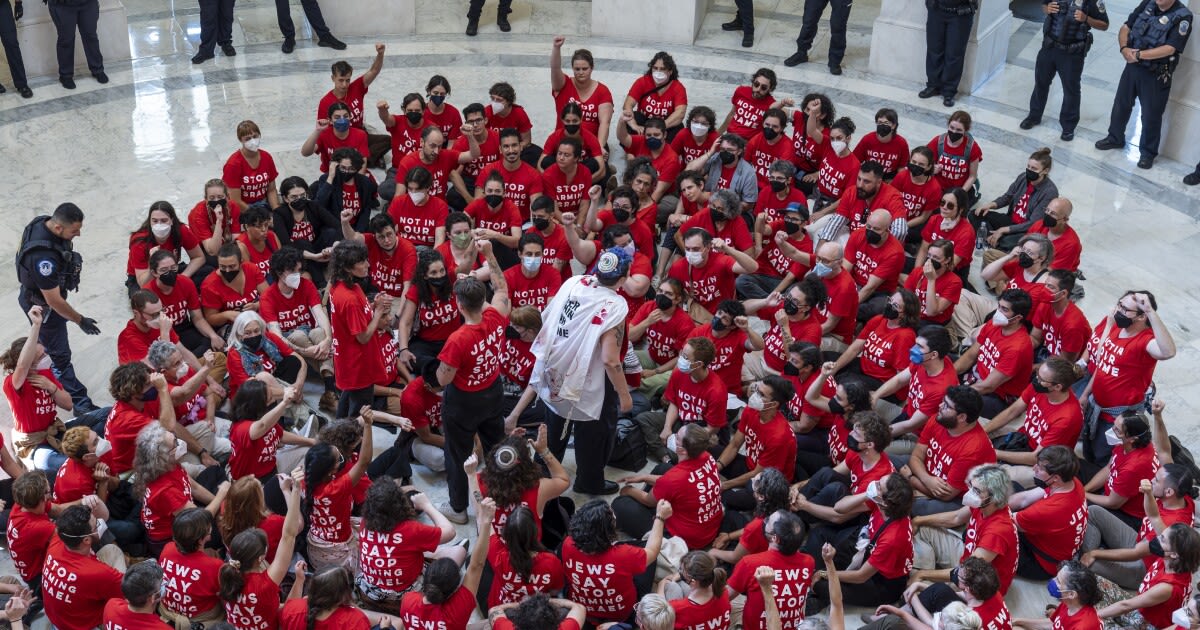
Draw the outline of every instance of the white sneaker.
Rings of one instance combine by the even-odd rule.
[[[455,511],[451,506],[449,501],[438,503],[438,510],[450,521],[455,524],[464,525],[468,523],[469,519],[466,511]]]

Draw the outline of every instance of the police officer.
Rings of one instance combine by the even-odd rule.
[[[752,47],[753,43],[755,26],[754,21],[754,13],[753,0],[734,0],[736,11],[734,18],[730,22],[724,23],[721,26],[724,31],[743,31],[743,36],[742,47]]]
[[[1103,0],[1043,0],[1043,11],[1047,16],[1043,24],[1043,45],[1037,56],[1035,68],[1035,84],[1030,100],[1030,112],[1020,124],[1020,128],[1028,130],[1040,123],[1052,80],[1057,72],[1063,87],[1063,99],[1059,117],[1062,130],[1061,139],[1068,142],[1074,138],[1074,131],[1080,117],[1081,79],[1085,57],[1094,40],[1090,29],[1107,30],[1109,22]]]
[[[48,0],[48,9],[57,33],[56,49],[60,84],[67,89],[75,89],[76,85],[73,79],[75,63],[75,34],[77,29],[83,45],[88,67],[93,77],[101,84],[106,84],[109,80],[104,70],[97,30],[100,12],[98,0]]]
[[[1124,147],[1126,126],[1136,99],[1140,102],[1142,130],[1139,146],[1141,157],[1136,165],[1143,169],[1151,168],[1158,151],[1163,113],[1167,104],[1173,71],[1188,39],[1193,18],[1192,12],[1178,0],[1143,0],[1131,14],[1119,32],[1120,51],[1127,64],[1121,76],[1111,114],[1108,135],[1096,143],[1096,148],[1102,151]]]
[[[852,0],[804,0],[804,7],[802,19],[802,27],[797,39],[797,52],[784,61],[785,65],[791,67],[808,62],[808,51],[816,36],[821,15],[827,6],[831,6],[830,23],[831,34],[828,64],[831,75],[838,75],[842,73],[841,62],[844,56],[847,44],[846,34],[848,20],[852,5]]]
[[[950,108],[954,105],[964,66],[966,50],[977,9],[977,0],[926,0],[927,12],[926,49],[926,63],[927,85],[919,94],[919,98],[929,98],[940,93],[943,97],[943,105]]]
[[[470,0],[468,10],[468,25],[466,31],[466,35],[473,36],[477,35],[479,21],[485,0]],[[511,26],[508,20],[508,15],[511,11],[512,0],[499,0],[499,4],[497,14],[497,25],[500,31],[507,32],[511,31]]]
[[[82,316],[66,300],[67,292],[78,290],[82,259],[73,249],[72,242],[80,233],[84,216],[82,210],[72,203],[64,203],[56,208],[52,216],[38,216],[25,227],[15,261],[20,288],[18,299],[22,311],[27,313],[33,305],[41,305],[45,317],[39,333],[39,340],[50,357],[58,379],[71,396],[76,415],[96,410],[86,389],[78,380],[73,369],[66,322],[70,320],[78,324],[86,334],[95,335],[101,333],[94,319]]]
[[[16,23],[23,15],[23,5],[21,0],[17,0],[14,5],[10,5],[9,0],[0,0],[0,42],[3,46],[10,70],[15,89],[25,98],[31,98],[33,94],[27,83],[23,60],[17,34]],[[0,84],[0,93],[7,91]]]
[[[317,0],[301,0],[302,9],[312,29],[318,35],[318,45],[336,50],[343,50],[347,47],[345,43],[337,39],[331,32],[324,20],[322,12]],[[290,14],[290,0],[275,0],[278,24],[284,39],[281,49],[283,53],[288,54],[292,53],[295,47],[295,27]]]
[[[1192,186],[1200,184],[1200,163],[1198,163],[1194,171],[1183,178],[1183,182],[1187,185]]]

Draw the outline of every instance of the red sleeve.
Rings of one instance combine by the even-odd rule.
[[[281,355],[285,357],[293,355],[294,351],[276,334],[268,330],[264,332],[268,339],[275,343]]]
[[[728,586],[738,593],[742,594],[749,595],[751,585],[758,587],[753,575],[758,566],[752,567],[744,561],[743,557],[743,561],[738,563],[734,568],[733,572],[728,581]]]
[[[841,317],[855,317],[857,312],[858,302],[857,295],[855,292],[847,290],[829,294],[829,302],[827,308],[829,313]],[[849,273],[847,270],[842,273]]]
[[[180,225],[180,238],[182,249],[186,252],[200,246],[200,241],[188,225]]]
[[[222,304],[222,300],[220,295],[216,289],[215,283],[219,281],[219,276],[215,275],[210,275],[202,284],[200,291],[200,307],[221,310]],[[208,282],[210,277],[214,282]]]
[[[969,162],[981,161],[982,157],[982,151],[978,142],[973,142],[971,154]]]
[[[241,171],[240,164],[234,164],[240,160],[237,159],[239,154],[235,152],[226,162],[223,168],[222,179],[226,186],[231,189],[241,189]]]
[[[936,422],[927,422],[921,432],[919,437],[918,444],[923,445],[928,447],[933,437],[933,433],[935,432],[937,424]]]
[[[618,545],[613,548],[620,567],[635,575],[642,573],[647,568],[647,556],[644,548],[626,544]]]
[[[235,390],[249,378],[245,371],[240,358],[240,354],[238,350],[231,348],[228,351],[227,370],[231,386],[231,390]]]

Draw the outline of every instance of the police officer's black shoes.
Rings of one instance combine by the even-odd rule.
[[[955,104],[955,98],[952,96],[944,96],[943,101],[943,105],[946,107],[953,107]]]
[[[1183,178],[1183,183],[1186,185],[1192,186],[1200,184],[1200,169],[1197,169]]]
[[[507,15],[498,15],[497,20],[497,26],[501,32],[511,32],[511,25],[508,20]]]
[[[295,48],[296,43],[294,38],[285,38],[283,42],[281,47],[281,51],[285,54],[289,54],[293,52]]]
[[[842,74],[842,68],[840,64],[830,64],[829,69],[831,75],[837,76]]]
[[[798,51],[784,61],[784,66],[793,67],[799,65],[799,64],[808,62],[808,56],[806,51]]]
[[[200,64],[215,57],[215,54],[212,52],[199,52],[190,59],[193,64]]]
[[[754,31],[745,31],[743,37],[741,45],[744,47],[749,48],[753,46],[754,40]]]
[[[220,45],[220,47],[224,55],[229,57],[236,56],[236,51],[232,44],[229,43]]]
[[[722,30],[727,31],[737,31],[742,30],[743,26],[740,16],[736,15],[732,21],[724,23],[721,26]]]
[[[1154,156],[1149,156],[1143,155],[1139,160],[1137,164],[1138,168],[1143,169],[1148,169],[1152,168],[1155,158]]]
[[[1072,141],[1075,136],[1074,130],[1063,130],[1060,137],[1064,141]]]
[[[99,84],[105,84],[109,82],[109,78],[103,70],[98,72],[94,72],[92,76],[96,79]]]
[[[0,94],[6,93],[7,91],[7,90],[1,83],[0,85]]]
[[[32,90],[27,86],[17,88],[17,90],[24,99],[32,98],[33,94]]]
[[[1029,116],[1022,120],[1019,124],[1020,128],[1024,130],[1029,130],[1041,123],[1041,118],[1036,118]]]
[[[327,47],[336,50],[344,50],[347,46],[346,44],[332,35],[328,35],[319,39],[318,44],[319,47]]]
[[[71,90],[76,89],[76,85],[72,77],[60,76],[59,79],[61,85],[66,89]]]
[[[468,22],[465,33],[468,36],[476,36],[478,31],[478,18],[474,19],[469,19]]]
[[[1095,143],[1095,148],[1099,150],[1108,150],[1121,148],[1125,143],[1107,136]]]
[[[930,87],[926,87],[918,93],[919,98],[926,99],[935,96],[939,92],[939,88]]]

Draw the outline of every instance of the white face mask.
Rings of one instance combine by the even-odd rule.
[[[965,506],[971,508],[978,508],[982,507],[982,499],[973,487],[963,496],[962,503]]]
[[[294,290],[300,286],[301,280],[301,273],[291,273],[284,276],[283,282],[286,286]]]
[[[535,272],[539,271],[543,261],[541,256],[528,256],[526,257],[522,257],[522,264],[523,268],[531,272]]]
[[[659,71],[655,71],[651,73],[653,79],[656,84],[660,85],[666,82],[669,78],[669,73]]]
[[[1010,322],[1009,318],[999,311],[996,311],[993,316],[992,321],[996,326],[1002,327],[1007,326]]]
[[[95,454],[99,457],[104,455],[111,451],[111,443],[105,439],[101,438],[97,442]]]
[[[1183,629],[1190,628],[1192,625],[1186,606],[1175,610],[1172,614],[1171,621],[1179,628]]]
[[[629,243],[621,248],[632,257],[636,252],[636,247],[634,243]]]
[[[1115,446],[1121,444],[1122,440],[1119,436],[1116,435],[1114,427],[1110,427],[1105,433],[1106,443],[1110,446]]]
[[[501,111],[506,108],[506,104],[502,101],[493,100],[490,102],[490,106],[493,112],[497,112]]]
[[[46,370],[50,369],[52,365],[52,359],[48,354],[44,354],[39,360],[35,367],[35,369],[39,371]]]
[[[170,233],[172,225],[168,223],[151,224],[151,230],[154,236],[159,239],[166,238]]]
[[[666,443],[666,447],[669,452],[675,452],[677,449],[677,439],[675,434],[671,434],[667,439]]]
[[[692,123],[690,126],[691,133],[695,136],[703,136],[708,133],[710,128],[709,125],[697,123]]]
[[[831,146],[835,153],[839,155],[846,150],[848,144],[844,141],[836,140],[831,142]]]
[[[948,230],[954,227],[957,223],[959,219],[947,219],[943,218],[940,225],[941,229]]]
[[[692,362],[681,355],[677,358],[677,369],[681,372],[686,374],[691,372],[693,368]]]
[[[186,377],[188,373],[189,368],[186,363],[181,363],[175,374],[176,379],[182,379]]]
[[[873,481],[867,486],[865,494],[870,501],[876,502],[880,495],[879,481]]]
[[[413,203],[418,205],[423,204],[427,197],[427,193],[423,191],[411,191],[407,194]]]
[[[749,408],[760,412],[764,406],[764,402],[763,398],[759,392],[755,391],[749,398],[747,404]]]
[[[687,262],[692,266],[700,266],[703,261],[703,252],[694,252],[688,251],[685,255]]]
[[[259,149],[261,142],[261,138],[250,138],[242,143],[243,147],[248,151],[256,151]]]
[[[187,444],[177,437],[175,447],[174,456],[177,461],[182,459],[187,453]]]

